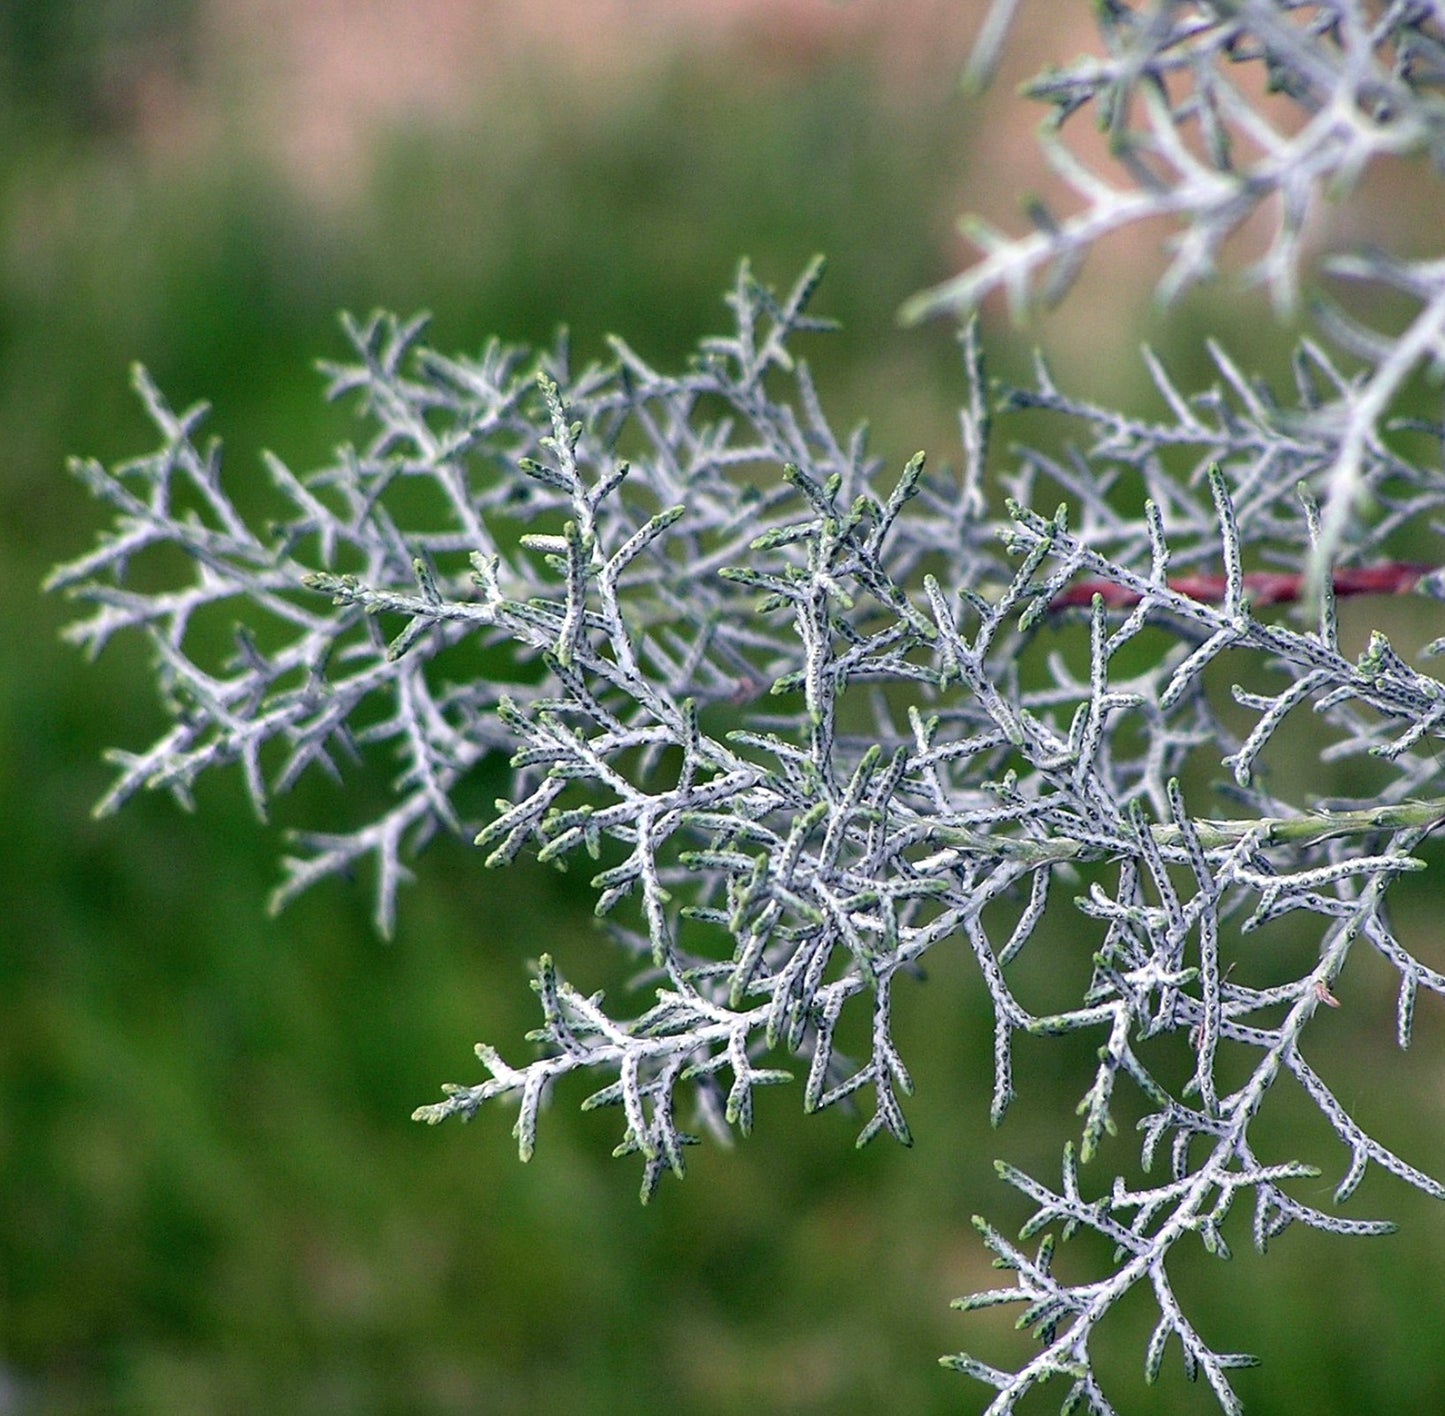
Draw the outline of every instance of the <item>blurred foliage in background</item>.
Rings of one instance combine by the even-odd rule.
[[[37,595],[45,570],[85,547],[102,513],[61,469],[71,452],[116,460],[152,447],[125,376],[140,359],[176,404],[211,399],[231,479],[259,478],[262,446],[301,468],[350,431],[346,411],[323,406],[312,359],[339,352],[336,310],[432,309],[439,347],[478,348],[487,335],[546,342],[564,320],[581,357],[600,357],[613,329],[653,360],[675,363],[725,319],[720,300],[740,255],[783,285],[821,248],[832,264],[819,304],[845,331],[807,350],[838,419],[871,418],[877,448],[896,466],[918,446],[946,461],[956,445],[957,355],[949,330],[898,331],[896,307],[962,258],[947,236],[979,159],[977,123],[953,84],[963,49],[903,84],[887,81],[865,43],[799,56],[773,50],[766,20],[726,44],[658,53],[641,82],[591,84],[575,104],[543,51],[489,87],[453,125],[392,123],[378,136],[356,193],[316,200],[245,137],[249,113],[219,86],[220,121],[183,150],[167,146],[164,95],[217,83],[216,29],[200,0],[3,0],[0,15],[0,590],[10,611],[0,667],[0,891],[0,1413],[939,1412],[974,1409],[977,1390],[935,1366],[940,1353],[986,1345],[947,1300],[987,1283],[970,1212],[1008,1213],[994,1155],[1046,1168],[1080,1085],[1020,1071],[1022,1095],[1001,1135],[988,1132],[989,1016],[961,956],[898,1002],[919,1089],[909,1111],[917,1146],[855,1152],[845,1117],[803,1118],[797,1088],[766,1096],[750,1142],[693,1154],[690,1177],[641,1211],[633,1166],[612,1161],[613,1117],[580,1116],[564,1091],[528,1168],[517,1163],[505,1113],[433,1132],[406,1119],[447,1078],[472,1080],[471,1042],[484,1037],[516,1056],[535,1017],[523,963],[546,948],[581,982],[622,983],[593,930],[585,881],[528,866],[489,876],[463,843],[434,846],[404,897],[397,941],[383,946],[369,929],[369,892],[325,885],[273,922],[263,912],[287,823],[323,824],[338,788],[312,781],[258,826],[236,782],[203,782],[195,818],[158,799],[96,824],[88,812],[107,782],[102,750],[144,742],[157,723],[141,645],[116,645],[95,668],[57,640],[67,607]],[[1262,1262],[1241,1239],[1228,1273],[1204,1256],[1185,1284],[1220,1297],[1214,1337],[1266,1357],[1240,1384],[1252,1412],[1413,1412],[1445,1408],[1437,1313],[1445,1224],[1413,1191],[1380,1184],[1355,1203],[1403,1220],[1399,1239],[1352,1244],[1294,1231]],[[1392,1054],[1376,1132],[1428,1168],[1445,1170],[1441,1141],[1398,1136],[1408,1111],[1439,1104],[1439,1050],[1425,1037],[1404,1059]],[[1128,1413],[1213,1409],[1168,1363],[1160,1389],[1141,1386],[1142,1332],[1120,1328],[1113,1390]],[[1388,981],[1375,1007],[1339,1019],[1341,1047],[1393,1049]],[[1175,367],[1198,371],[1197,318],[1186,313],[1149,334]],[[1131,343],[1131,312],[1088,355],[1116,394],[1138,376],[1101,367]]]

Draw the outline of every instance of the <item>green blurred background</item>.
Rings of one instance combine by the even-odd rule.
[[[477,349],[488,334],[544,342],[565,321],[581,354],[601,355],[609,330],[666,363],[725,321],[720,296],[744,253],[767,281],[786,285],[818,249],[832,259],[818,307],[846,328],[808,351],[840,422],[866,417],[895,466],[917,447],[951,458],[962,386],[950,331],[896,328],[902,298],[958,267],[952,220],[966,206],[1007,218],[1026,173],[1033,114],[1012,112],[1009,76],[985,102],[965,102],[955,83],[978,8],[935,0],[776,3],[288,5],[245,0],[2,0],[0,15],[0,582],[9,611],[0,670],[0,919],[0,1413],[934,1412],[981,1410],[983,1390],[936,1367],[940,1353],[1017,1351],[1009,1321],[951,1313],[947,1300],[992,1281],[970,1213],[1015,1225],[1025,1212],[992,1173],[995,1155],[1055,1175],[1062,1123],[1084,1085],[1042,1044],[1005,1130],[989,1132],[990,1030],[983,992],[962,956],[935,958],[928,985],[899,998],[899,1033],[919,1088],[908,1110],[917,1145],[854,1153],[848,1117],[803,1118],[796,1088],[765,1097],[750,1141],[694,1152],[689,1176],[640,1209],[635,1164],[610,1160],[617,1118],[575,1113],[581,1089],[562,1090],[529,1167],[517,1164],[507,1112],[429,1131],[407,1119],[447,1079],[472,1080],[479,1037],[518,1057],[534,1020],[524,964],[546,948],[573,974],[618,988],[581,880],[526,866],[492,877],[463,844],[439,844],[420,863],[392,944],[372,934],[367,885],[326,884],[273,922],[264,914],[287,824],[325,825],[332,789],[311,783],[261,827],[233,778],[204,783],[195,817],[158,798],[97,824],[89,811],[109,780],[103,750],[148,743],[160,724],[141,645],[118,643],[93,667],[57,638],[70,610],[37,588],[48,568],[89,546],[102,515],[62,467],[71,452],[116,460],[152,447],[125,374],[140,359],[177,404],[208,398],[233,479],[258,477],[263,446],[303,469],[351,434],[346,412],[324,406],[312,360],[341,353],[336,311],[431,309],[440,348]],[[1230,1265],[1183,1254],[1176,1275],[1213,1340],[1266,1358],[1238,1381],[1251,1413],[1445,1410],[1445,1215],[1398,1185],[1370,1182],[1355,1207],[1402,1220],[1402,1236],[1364,1244],[1291,1232],[1261,1261],[1240,1229]],[[1342,1098],[1417,1162],[1441,1174],[1439,1010],[1423,999],[1415,1051],[1393,1053],[1390,977],[1368,970],[1346,1009],[1321,1020],[1321,1049],[1380,1057],[1377,1089],[1358,1079]],[[1091,393],[1148,402],[1133,357],[1149,284],[1125,255],[1034,331]],[[1113,1323],[1101,1362],[1122,1412],[1212,1411],[1170,1358],[1158,1389],[1139,1380],[1146,1302]],[[1146,331],[1187,380],[1202,376],[1197,309]],[[1022,367],[1014,333],[990,327],[999,368]],[[1283,335],[1265,330],[1254,362],[1278,367]],[[1328,1167],[1344,1160],[1307,1128],[1299,1141]],[[1419,885],[1403,909],[1427,928],[1431,892]],[[1210,317],[1238,333],[1250,316],[1216,301]]]

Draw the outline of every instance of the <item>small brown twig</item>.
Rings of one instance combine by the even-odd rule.
[[[1403,594],[1413,591],[1423,577],[1439,568],[1429,564],[1390,562],[1372,566],[1336,568],[1331,581],[1336,598],[1364,594]],[[1113,582],[1091,579],[1069,587],[1049,601],[1050,613],[1089,606],[1097,594],[1110,609],[1130,608],[1141,602],[1139,593]],[[1298,602],[1308,579],[1304,573],[1259,571],[1244,574],[1243,584],[1252,605],[1257,607]],[[1197,574],[1168,579],[1167,588],[1202,603],[1220,603],[1226,597],[1226,576]]]

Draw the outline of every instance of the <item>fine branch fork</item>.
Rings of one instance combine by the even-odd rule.
[[[983,261],[908,310],[961,316],[961,456],[956,467],[882,466],[861,432],[837,432],[795,346],[829,324],[810,313],[822,260],[778,297],[742,266],[728,298],[732,323],[678,374],[656,370],[619,339],[607,364],[576,366],[566,345],[447,358],[428,346],[424,320],[344,320],[348,359],[327,367],[329,397],[353,400],[369,434],[309,474],[265,460],[279,512],[261,527],[234,503],[199,407],[178,413],[141,370],[135,385],[161,436],[156,452],[112,469],[81,459],[74,468],[113,515],[96,548],[50,577],[88,609],[67,633],[91,655],[132,630],[149,638],[168,726],[149,748],[112,753],[118,773],[98,812],[159,788],[186,804],[202,772],[237,764],[258,814],[313,766],[340,776],[381,752],[397,763],[392,802],[374,821],[296,834],[273,907],[325,878],[370,865],[377,929],[389,934],[410,859],[440,830],[475,840],[489,868],[522,856],[588,862],[607,939],[636,963],[637,1007],[577,991],[549,955],[534,970],[541,1015],[529,1061],[478,1045],[484,1075],[414,1113],[434,1123],[509,1099],[524,1160],[556,1082],[576,1071],[597,1084],[583,1106],[620,1109],[620,1154],[640,1157],[644,1200],[700,1138],[750,1130],[755,1088],[801,1077],[804,1108],[856,1107],[862,1145],[884,1131],[906,1144],[910,1074],[892,1026],[894,991],[934,949],[966,949],[993,1004],[993,1124],[1010,1109],[1016,1041],[1084,1034],[1098,1045],[1050,1180],[998,1166],[1034,1212],[1017,1238],[975,1221],[1010,1283],[960,1300],[962,1308],[1018,1303],[1038,1348],[1013,1371],[960,1354],[943,1360],[992,1387],[991,1414],[1061,1377],[1065,1410],[1111,1411],[1089,1345],[1100,1321],[1137,1285],[1159,1313],[1144,1359],[1151,1381],[1174,1344],[1228,1413],[1242,1409],[1230,1373],[1254,1359],[1214,1349],[1176,1297],[1166,1262],[1178,1244],[1227,1256],[1226,1217],[1242,1197],[1259,1250],[1295,1222],[1342,1236],[1384,1234],[1392,1225],[1341,1211],[1372,1164],[1439,1199],[1445,1186],[1369,1135],[1309,1058],[1310,1028],[1360,954],[1377,954],[1397,977],[1396,1041],[1408,1046],[1419,993],[1445,994],[1441,961],[1395,927],[1388,896],[1397,877],[1424,870],[1445,811],[1445,686],[1375,629],[1356,653],[1341,646],[1340,598],[1445,597],[1445,570],[1419,556],[1442,532],[1444,423],[1402,410],[1408,379],[1445,363],[1445,262],[1360,257],[1337,266],[1414,302],[1403,334],[1366,331],[1334,310],[1297,350],[1288,394],[1251,379],[1215,345],[1216,383],[1189,394],[1145,351],[1166,415],[1146,420],[1068,396],[1041,360],[1029,389],[991,387],[973,307],[993,290],[1057,297],[1092,243],[1129,221],[1164,214],[1180,225],[1166,296],[1208,275],[1218,246],[1256,206],[1275,201],[1280,225],[1259,272],[1282,305],[1294,296],[1305,219],[1325,188],[1398,151],[1445,158],[1445,46],[1435,5],[1242,1],[1131,7],[1113,0],[1098,8],[1106,55],[1052,73],[1035,88],[1060,116],[1049,149],[1086,204],[1018,239],[985,232]],[[1291,1077],[1344,1146],[1333,1206],[1312,1203],[1314,1166],[1280,1155],[1262,1106]],[[1108,185],[1067,154],[1063,121],[1098,110],[1130,185]],[[1092,957],[1067,1008],[1033,1002],[1034,960],[1065,942]],[[1047,413],[1076,441],[1063,451],[996,447],[994,421],[1022,410]],[[509,791],[485,819],[465,819],[460,789],[497,758],[511,762]],[[1325,798],[1279,744],[1303,729],[1348,794]],[[1120,1111],[1139,1118],[1138,1169],[1099,1174]],[[1080,1277],[1057,1247],[1079,1230],[1105,1239],[1113,1266]],[[1248,72],[1266,72],[1297,118],[1276,130],[1251,103]],[[1311,940],[1307,956],[1255,947],[1265,926]],[[1015,6],[995,3],[978,65],[986,70]]]

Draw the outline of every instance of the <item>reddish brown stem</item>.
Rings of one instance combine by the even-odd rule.
[[[1331,575],[1335,597],[1365,594],[1401,594],[1411,592],[1423,577],[1439,568],[1431,565],[1389,561],[1375,566],[1339,568]],[[1298,602],[1307,578],[1302,573],[1248,572],[1242,577],[1246,594],[1254,607]],[[1097,594],[1108,608],[1129,608],[1140,603],[1139,593],[1109,581],[1089,580],[1067,588],[1049,603],[1050,612],[1089,606]],[[1167,588],[1202,603],[1220,603],[1225,598],[1227,582],[1225,576],[1192,574],[1167,580]]]

